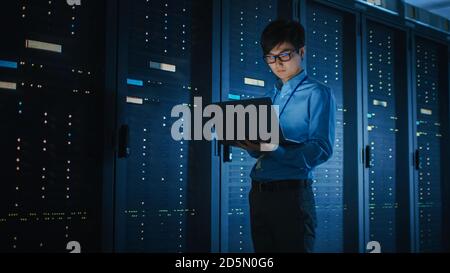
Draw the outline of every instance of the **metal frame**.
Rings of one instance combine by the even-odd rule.
[[[106,2],[106,44],[111,45],[106,48],[105,56],[106,60],[105,65],[105,75],[104,120],[105,131],[104,132],[104,154],[103,171],[102,230],[102,252],[114,252],[114,232],[115,212],[114,208],[115,204],[115,184],[116,152],[115,145],[116,141],[115,137],[117,129],[116,125],[117,97],[117,76],[116,72],[117,62],[117,38],[118,32],[117,28],[118,14],[118,0],[111,0]]]
[[[414,37],[409,29],[408,31],[408,45],[407,49],[408,53],[408,57],[407,61],[409,70],[408,77],[408,83],[410,92],[408,92],[408,106],[410,114],[408,118],[410,126],[408,142],[409,142],[411,147],[409,161],[414,160],[414,152],[417,146],[417,138],[415,137],[417,132],[415,124],[415,120],[417,120],[416,95],[416,88],[415,65],[416,61],[413,47],[414,43]],[[418,252],[418,239],[419,241],[417,222],[415,218],[418,214],[418,210],[417,203],[418,205],[417,172],[413,167],[410,171],[410,177],[412,178],[410,181],[410,189],[409,193],[410,197],[410,223],[411,231],[410,235],[411,245],[411,252]],[[413,161],[410,165],[414,164]]]
[[[229,19],[229,10],[228,6],[230,5],[229,1],[216,1],[220,3],[221,11],[221,15],[218,19],[221,21],[220,28],[221,32],[220,49],[221,62],[220,67],[221,67],[220,84],[220,101],[226,101],[229,88],[230,77],[229,64],[230,57],[229,54],[229,44],[222,41],[229,41],[229,32],[228,30],[230,26]],[[227,200],[222,199],[223,195],[228,195],[228,189],[223,183],[223,174],[227,171],[227,166],[224,166],[222,162],[222,157],[226,155],[222,151],[219,163],[220,167],[220,178],[219,176],[220,195],[220,252],[228,253],[228,244],[223,242],[228,242],[228,233],[226,229],[222,229],[223,226],[228,226],[228,219],[227,215],[222,213],[222,208],[227,206]],[[213,18],[213,20],[217,20],[217,18]]]
[[[364,113],[367,113],[367,105],[368,107],[367,94],[367,88],[365,84],[368,80],[367,71],[367,62],[366,58],[361,58],[361,56],[365,56],[367,53],[366,47],[363,46],[367,38],[366,32],[362,30],[366,29],[366,20],[363,18],[361,18],[360,34],[361,34],[359,42],[360,42],[361,55],[357,57],[360,61],[361,85],[360,87],[362,92],[360,93],[361,99],[361,103],[360,109],[361,111],[359,115],[362,121],[362,130],[360,133],[362,134],[361,157],[361,161],[364,165],[364,144],[368,143],[367,124],[368,126],[367,114],[364,117]],[[369,192],[368,191],[367,182],[369,179],[368,169],[363,166],[363,180],[359,182],[362,183],[362,190],[363,194],[362,199],[362,204],[363,232],[363,239],[361,252],[365,252],[365,245],[369,240],[369,220],[367,216],[369,210],[368,205]]]
[[[220,252],[221,248],[221,181],[221,159],[219,151],[220,147],[216,140],[211,143],[212,147],[211,161],[211,245],[211,252],[216,253]],[[212,75],[213,79],[212,84],[212,101],[217,102],[222,101],[222,65],[221,67],[222,59],[222,16],[221,12],[222,0],[215,0],[213,4],[213,27],[212,46],[213,50],[212,63]]]
[[[127,86],[125,80],[127,76],[128,62],[128,47],[127,36],[120,34],[126,33],[129,19],[129,1],[118,1],[118,16],[117,59],[117,74],[116,78],[117,94],[116,108],[117,122],[115,134],[116,139],[119,131],[117,129],[123,124],[127,124],[126,113],[126,105],[125,100],[127,92]],[[127,170],[127,158],[118,158],[117,153],[116,154],[116,178],[114,186],[115,190],[114,215],[115,220],[114,223],[114,252],[124,252],[123,246],[126,244],[122,240],[125,236],[119,232],[124,232],[123,228],[126,220],[122,213],[126,208],[119,206],[126,204],[125,200],[126,196]]]
[[[447,45],[447,80],[448,78],[447,85],[447,113],[446,117],[447,123],[446,122],[447,135],[450,134],[450,39],[446,39],[448,40]],[[448,181],[450,181],[450,171],[447,167],[444,174],[444,181],[447,181],[443,188],[444,192],[444,197],[443,202],[444,208],[443,212],[445,216],[450,214],[450,184]],[[448,217],[444,217],[444,229],[442,230],[447,230],[447,233],[444,234],[444,239],[445,251],[450,252],[450,220]],[[444,154],[450,154],[450,141],[448,137],[446,142]]]
[[[358,153],[357,157],[358,167],[358,243],[358,249],[360,253],[364,253],[366,248],[365,243],[367,241],[365,237],[366,232],[365,231],[367,225],[364,216],[364,211],[366,210],[365,201],[365,189],[364,184],[365,172],[363,155],[361,152],[366,141],[363,134],[359,133],[357,135],[357,149]],[[363,101],[364,99],[363,92],[363,70],[364,64],[362,60],[363,59],[357,56],[363,56],[363,50],[362,45],[363,41],[362,22],[361,16],[359,15],[356,22],[356,59],[357,73],[356,77],[357,81],[357,113],[364,113],[364,105]],[[356,115],[357,123],[357,128],[358,132],[362,132],[368,127],[364,127],[367,122],[362,115]]]

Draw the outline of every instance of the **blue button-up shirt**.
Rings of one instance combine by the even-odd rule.
[[[284,84],[280,81],[276,84],[274,89],[267,95],[275,99],[272,104],[279,105],[279,112],[286,105],[285,109],[279,118],[281,128],[286,139],[294,141],[301,144],[278,145],[278,148],[271,152],[248,152],[251,156],[259,159],[253,168],[250,176],[254,180],[262,182],[266,182],[278,180],[297,179],[312,179],[312,170],[317,166],[325,162],[332,156],[335,137],[335,126],[336,122],[335,118],[336,106],[334,96],[330,88],[319,82],[309,77],[294,91],[295,87],[307,76],[305,69]],[[293,95],[288,104],[286,104],[291,94]]]

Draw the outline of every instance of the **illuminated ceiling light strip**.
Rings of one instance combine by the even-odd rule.
[[[44,42],[40,41],[30,40],[26,40],[26,45],[25,43],[26,48],[36,49],[41,50],[49,51],[58,53],[62,53],[62,45],[58,44]]]

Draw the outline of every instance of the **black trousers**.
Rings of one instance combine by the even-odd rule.
[[[306,185],[293,188],[286,188],[265,190],[260,188],[255,188],[254,182],[249,194],[250,211],[251,229],[254,248],[256,253],[269,252],[294,252],[298,253],[309,252],[313,252],[315,237],[316,220],[315,203],[311,185],[311,181]],[[269,183],[277,183],[283,181],[275,181]]]

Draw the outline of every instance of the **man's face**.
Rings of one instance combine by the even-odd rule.
[[[295,47],[290,43],[284,42],[279,44],[270,51],[266,56],[272,57],[275,56],[279,56],[274,63],[270,63],[268,64],[274,74],[284,82],[284,83],[297,74],[301,71],[301,56],[304,56],[304,52],[305,48],[303,46],[299,51],[295,51]]]

